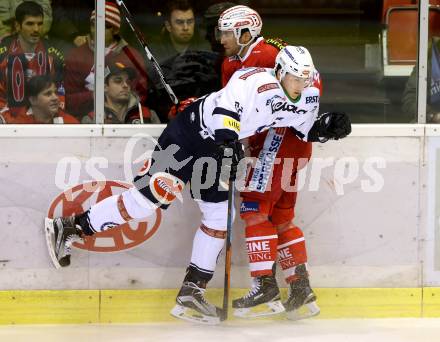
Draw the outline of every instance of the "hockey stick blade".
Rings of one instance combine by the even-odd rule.
[[[219,314],[220,318],[221,323],[222,322],[226,320],[227,320],[227,313],[225,313],[225,311],[222,307],[222,310],[221,308],[219,312],[220,316]]]

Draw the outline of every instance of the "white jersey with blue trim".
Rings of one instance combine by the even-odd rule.
[[[247,68],[236,71],[226,86],[222,89],[205,97],[202,110],[200,123],[202,127],[201,137],[212,137],[218,142],[230,140],[242,139],[267,130],[272,127],[290,127],[294,129],[298,137],[306,141],[308,133],[318,116],[319,108],[319,89],[315,87],[308,87],[303,90],[299,98],[292,100],[286,94],[274,74],[273,69],[261,68]]]

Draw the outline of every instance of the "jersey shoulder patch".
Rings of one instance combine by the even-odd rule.
[[[289,44],[281,38],[267,38],[269,39],[265,39],[265,42],[270,45],[273,46],[279,50],[281,50]]]
[[[247,69],[243,69],[243,74],[239,76],[239,79],[245,80],[251,76],[256,74],[266,72],[266,69],[264,68],[245,68]]]
[[[280,87],[278,83],[274,82],[272,83],[267,83],[262,85],[258,87],[257,92],[260,93],[274,89],[279,89]]]

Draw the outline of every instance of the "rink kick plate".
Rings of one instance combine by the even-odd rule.
[[[151,289],[147,290],[62,290],[0,291],[0,324],[19,324],[42,323],[48,324],[63,323],[130,323],[153,322],[168,322],[176,320],[169,314],[175,303],[175,299],[178,289]],[[370,318],[413,317],[440,317],[440,288],[375,288],[371,289],[361,288],[317,288],[316,292],[321,313],[317,318]],[[221,301],[223,289],[209,289],[206,297],[218,306]],[[236,298],[246,293],[248,289],[232,289],[231,298]],[[260,319],[281,320],[285,318],[281,315]],[[282,289],[282,298],[286,298],[286,289]],[[231,320],[238,320],[231,315]]]

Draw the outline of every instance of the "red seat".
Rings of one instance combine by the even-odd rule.
[[[412,5],[416,5],[418,4],[418,0],[383,0],[382,13],[382,22],[385,23],[386,16],[389,8],[392,7],[396,7]],[[440,0],[430,0],[429,3],[431,5],[440,5]]]
[[[388,64],[414,64],[416,60],[417,52],[418,24],[418,9],[416,5],[411,6],[401,7],[393,7],[389,9],[386,19],[386,24],[388,25],[387,40],[387,44]]]
[[[397,7],[402,6],[413,5],[417,4],[417,0],[383,0],[382,17],[382,22],[385,23],[386,16],[389,8],[392,7]],[[434,0],[436,1],[440,1],[440,0]]]
[[[418,5],[400,5],[398,6],[392,6],[388,8],[385,18],[386,27],[383,33],[383,48],[384,72],[385,76],[400,76],[409,75],[416,61],[417,57],[418,23]],[[431,4],[429,10],[429,40],[433,36],[440,36],[440,6]],[[431,2],[440,2],[440,0],[431,0]]]

